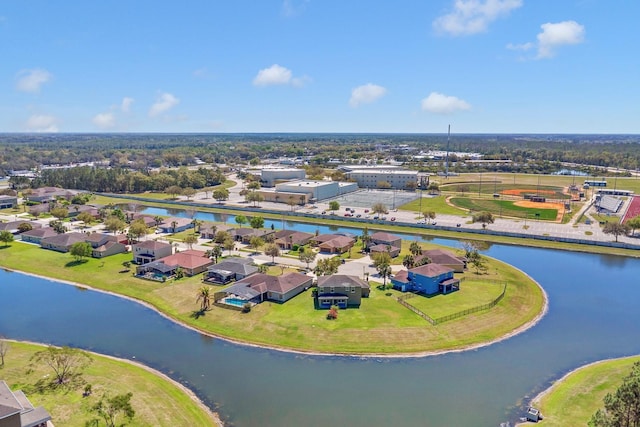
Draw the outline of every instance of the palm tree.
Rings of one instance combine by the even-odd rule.
[[[197,295],[197,299],[196,302],[200,302],[201,311],[203,312],[210,308],[211,302],[210,287],[206,286],[202,286],[198,291]]]
[[[413,256],[411,255],[405,255],[403,258],[403,259],[402,263],[405,268],[410,269],[414,267],[415,265],[415,260]]]
[[[366,227],[362,230],[362,234],[360,238],[362,242],[362,247],[365,252],[368,248],[369,244],[371,241],[371,237],[368,232],[368,228]]]
[[[154,217],[155,225],[157,226],[163,222],[163,218],[160,216],[156,216]]]
[[[414,257],[422,254],[422,249],[419,243],[415,241],[413,241],[410,245],[410,249],[409,247],[410,252]]]
[[[177,232],[175,231],[177,226],[177,220],[176,222],[175,220],[171,222],[172,229],[172,233],[173,233]]]

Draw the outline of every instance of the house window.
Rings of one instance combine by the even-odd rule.
[[[351,288],[351,293],[355,293],[355,288],[353,285]]]
[[[324,289],[323,287],[319,287],[318,290],[319,293],[324,293]]]
[[[330,287],[330,293],[335,293],[335,288],[334,287]]]

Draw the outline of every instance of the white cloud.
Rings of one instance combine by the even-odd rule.
[[[433,26],[436,31],[456,36],[461,35],[470,35],[486,31],[490,23],[503,16],[508,15],[510,11],[521,7],[523,3],[522,0],[455,0],[454,5],[454,10],[450,13],[439,17],[433,21]]]
[[[514,44],[510,43],[506,45],[507,49],[512,50],[516,50],[527,51],[535,47],[535,44],[531,42],[526,42],[528,43],[520,44]]]
[[[100,113],[93,117],[92,121],[94,125],[102,129],[109,129],[115,127],[116,122],[115,121],[115,117],[113,113]]]
[[[306,6],[309,2],[309,0],[303,0],[299,1],[293,0],[283,0],[282,5],[282,14],[287,17],[292,17],[302,12]]]
[[[288,69],[277,64],[273,64],[271,67],[260,70],[254,79],[253,84],[257,86],[278,85],[286,85],[290,83],[292,79],[292,72]]]
[[[20,71],[17,75],[18,79],[16,87],[20,91],[32,93],[38,93],[41,86],[51,80],[52,76],[49,72],[43,69],[34,69],[30,70],[24,70]]]
[[[134,100],[133,98],[129,97],[124,97],[121,103],[121,105],[120,107],[122,112],[126,113],[130,112],[131,105],[133,104]]]
[[[538,45],[538,58],[550,58],[554,56],[557,48],[564,45],[573,45],[582,43],[584,41],[585,27],[574,21],[564,21],[557,23],[547,23],[540,25],[543,31],[537,35]]]
[[[158,97],[155,103],[151,107],[149,113],[149,117],[155,117],[163,113],[168,111],[176,105],[181,101],[173,95],[169,93],[161,93]]]
[[[567,45],[575,45],[584,42],[585,32],[585,27],[574,21],[565,21],[557,23],[546,23],[541,25],[542,32],[537,35],[537,42],[529,42],[521,44],[515,44],[509,43],[505,48],[513,50],[527,51],[533,49],[537,49],[537,53],[535,57],[523,58],[526,59],[546,59],[554,57],[558,48]]]
[[[352,90],[351,97],[349,101],[349,105],[354,108],[359,106],[359,105],[372,103],[373,102],[385,95],[387,91],[384,87],[370,83],[356,87]]]
[[[423,110],[437,114],[451,114],[459,111],[463,111],[471,109],[471,105],[465,101],[453,96],[449,96],[436,92],[432,92],[428,97],[423,99],[421,103]]]
[[[29,131],[38,132],[58,132],[57,121],[55,117],[48,115],[43,115],[38,114],[30,116],[27,121],[26,126]]]

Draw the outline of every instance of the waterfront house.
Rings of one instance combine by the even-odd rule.
[[[34,407],[23,392],[19,390],[14,392],[9,387],[5,381],[0,380],[0,426],[5,427],[45,427],[49,426],[53,427],[50,414],[42,406]]]
[[[255,237],[259,237],[265,239],[269,235],[274,233],[274,230],[265,229],[243,228],[239,228],[231,231],[230,233],[233,239],[246,244],[250,243],[251,238]]]
[[[58,234],[53,228],[49,227],[44,227],[40,228],[35,228],[20,234],[21,240],[26,242],[33,243],[40,245],[43,238],[57,236]]]
[[[344,253],[348,251],[352,248],[355,243],[355,239],[347,236],[335,234],[324,234],[315,237],[313,239],[319,247],[320,251],[325,253],[340,254]]]
[[[371,255],[373,256],[376,254],[384,253],[388,253],[392,259],[399,255],[401,250],[400,247],[392,246],[385,244],[376,244],[368,248]]]
[[[275,234],[275,244],[281,249],[292,249],[294,245],[302,246],[308,243],[314,238],[314,234],[305,232],[300,232],[293,230],[281,230]]]
[[[133,262],[137,264],[144,264],[158,260],[158,259],[166,257],[172,254],[172,248],[171,244],[163,242],[149,240],[137,243],[132,245],[133,258]]]
[[[136,275],[161,280],[163,276],[167,278],[174,275],[180,267],[186,276],[192,276],[204,272],[213,262],[210,258],[206,257],[205,251],[191,250],[179,252],[146,264],[136,267]]]
[[[418,255],[414,257],[416,265],[423,264],[423,259],[428,259],[430,263],[442,265],[452,269],[457,273],[463,273],[467,266],[467,262],[466,258],[456,256],[450,251],[439,249],[434,249],[430,250],[423,250],[421,255]]]
[[[170,217],[165,219],[157,226],[161,231],[165,233],[178,233],[194,227],[192,220],[188,218],[174,217]]]
[[[402,239],[399,237],[390,233],[384,232],[376,232],[372,234],[371,233],[370,238],[369,247],[379,245],[389,246],[394,247],[400,249],[402,245]],[[400,252],[398,249],[398,253]]]
[[[92,247],[92,256],[96,258],[100,258],[121,253],[126,252],[127,248],[125,244],[121,240],[123,236],[116,236],[100,233],[94,233],[87,235],[86,240]]]
[[[230,233],[234,230],[234,227],[222,224],[217,224],[219,225],[209,223],[205,223],[200,226],[199,230],[201,238],[211,240],[215,239],[217,233],[222,231]]]
[[[344,308],[351,307],[360,307],[362,297],[369,297],[370,291],[370,286],[367,282],[355,276],[335,274],[337,275],[324,276],[318,277],[317,290],[317,300],[319,308],[329,308],[334,305]]]
[[[291,272],[280,276],[273,276],[260,273],[254,274],[239,281],[215,294],[223,297],[215,300],[217,302],[232,305],[240,305],[246,303],[256,304],[268,300],[282,303],[287,301],[307,289],[312,285],[312,277],[295,272]]]
[[[432,263],[406,270],[402,270],[396,274],[391,278],[391,282],[394,288],[403,292],[413,292],[425,294],[425,295],[444,294],[459,290],[459,279],[454,278],[454,269],[437,264]]]
[[[42,238],[40,244],[42,248],[47,249],[54,250],[60,252],[69,252],[72,245],[78,242],[86,242],[86,234],[76,232],[72,232],[68,233],[58,234],[53,236]]]

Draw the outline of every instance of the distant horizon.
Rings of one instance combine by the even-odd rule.
[[[635,17],[640,16],[640,2],[521,0],[405,0],[401,5],[386,1],[294,0],[263,0],[255,2],[192,0],[187,8],[177,2],[144,0],[99,2],[33,0],[29,2],[4,2],[0,8],[0,37],[3,41],[3,65],[0,69],[0,130],[12,133],[63,133],[274,134],[431,134],[450,125],[456,135],[514,134],[533,135],[640,135],[640,84],[640,64],[633,48],[640,40]]]
[[[180,135],[419,135],[447,135],[447,132],[438,133],[432,132],[315,132],[311,131],[307,132],[217,132],[200,132],[196,131],[174,132],[150,131],[107,132],[84,131],[72,132],[10,132],[0,131],[0,135],[58,136],[71,135]],[[555,132],[543,133],[521,132],[462,132],[458,133],[451,132],[452,137],[455,135],[472,136],[477,135],[481,136],[494,135],[548,136],[636,136],[640,137],[640,133],[567,133]]]

